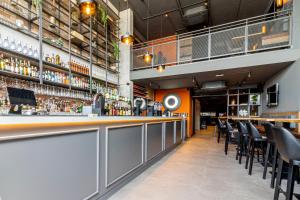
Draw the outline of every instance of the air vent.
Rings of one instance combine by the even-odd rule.
[[[204,90],[221,90],[226,88],[226,82],[224,81],[217,81],[213,82],[209,82],[203,83],[203,84],[201,89]]]

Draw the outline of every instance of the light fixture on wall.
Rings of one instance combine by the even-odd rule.
[[[148,50],[146,53],[146,54],[143,55],[143,59],[145,63],[150,63],[152,61],[153,55],[154,54],[150,54]],[[147,5],[147,42],[149,39],[149,0],[148,0]]]
[[[165,65],[164,65],[160,64],[162,65],[157,66],[157,71],[161,73],[162,72],[165,70]]]
[[[129,5],[128,1],[130,0],[125,0],[127,3],[127,20],[126,24],[127,30],[125,34],[121,36],[121,42],[127,45],[129,45],[133,44],[134,40],[134,36],[129,33],[128,26],[129,20],[128,13]]]
[[[95,15],[96,11],[96,4],[95,0],[80,0],[79,3],[80,12],[85,15],[87,16],[91,16]]]

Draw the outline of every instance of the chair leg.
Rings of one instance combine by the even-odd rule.
[[[272,164],[272,171],[271,184],[271,188],[274,188],[275,182],[276,167],[277,163],[278,152],[277,151],[276,145],[274,145],[274,150]]]
[[[248,174],[251,175],[252,175],[253,160],[254,159],[255,149],[255,143],[253,142],[251,146],[250,153],[251,151],[250,159],[250,163],[249,170]]]
[[[267,145],[267,148],[264,161],[264,168],[263,175],[263,179],[266,179],[267,168],[268,166],[268,161],[270,149],[271,144],[269,142]]]
[[[226,132],[225,139],[225,155],[227,155],[228,151],[229,137],[229,133]]]
[[[260,153],[258,148],[256,154],[257,152],[257,162],[260,162]]]
[[[249,157],[250,157],[251,149],[251,145],[252,141],[251,140],[248,142],[247,155],[246,160],[245,169],[248,169]]]
[[[221,135],[220,131],[221,132],[219,128],[218,130],[218,143],[220,143],[220,133]]]
[[[241,137],[239,133],[239,137],[238,135],[239,140],[236,150],[236,160],[240,159],[239,158],[241,146]]]
[[[292,200],[293,196],[294,186],[294,174],[295,168],[292,161],[291,163],[290,161],[289,165],[288,174],[287,186],[286,193],[286,200]]]
[[[240,144],[240,150],[239,148],[240,152],[239,159],[239,164],[241,164],[241,162],[244,150],[244,137],[245,136],[241,135]]]
[[[282,170],[283,162],[283,161],[279,156],[278,161],[278,168],[276,181],[276,185],[274,195],[274,200],[278,200],[280,192],[281,180]]]

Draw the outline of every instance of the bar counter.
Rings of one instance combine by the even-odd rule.
[[[1,116],[0,128],[0,199],[5,200],[23,199],[38,200],[83,200],[106,199],[116,191],[180,144],[185,137],[186,127],[185,119],[177,117],[170,118],[156,117],[97,117],[93,118],[87,117],[31,117]]]

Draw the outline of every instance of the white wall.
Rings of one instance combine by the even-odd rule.
[[[299,89],[300,83],[300,60],[298,60],[290,66],[277,74],[267,81],[264,87],[264,92],[262,97],[263,107],[263,113],[285,112],[300,111],[300,87]],[[279,83],[279,103],[277,107],[274,107],[270,108],[265,105],[267,105],[266,98],[267,93],[266,92],[267,88],[275,83]]]

